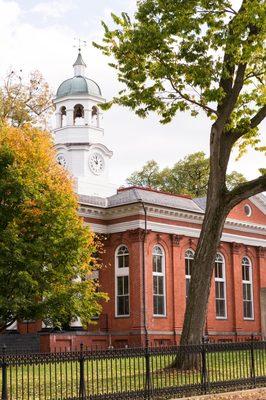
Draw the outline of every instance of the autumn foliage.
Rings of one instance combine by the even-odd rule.
[[[40,318],[58,327],[71,321],[79,316],[84,325],[101,311],[100,301],[106,296],[99,292],[97,283],[89,278],[92,270],[99,267],[95,255],[99,250],[94,235],[84,226],[77,212],[78,203],[72,188],[72,182],[67,173],[55,160],[55,155],[50,135],[46,132],[29,127],[18,128],[2,125],[0,129],[0,330],[5,328],[15,320]]]

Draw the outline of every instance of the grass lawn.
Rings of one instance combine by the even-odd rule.
[[[78,396],[79,392],[79,361],[57,361],[48,364],[44,363],[21,366],[8,366],[8,388],[10,400],[28,400],[63,399]],[[145,357],[139,357],[85,360],[85,377],[86,393],[92,395],[124,392],[129,391],[143,390],[146,384],[145,369]],[[251,377],[251,359],[249,351],[228,351],[207,354],[208,382],[213,382],[244,379]],[[180,371],[169,367],[175,359],[175,354],[164,354],[166,355],[151,356],[150,360],[151,372],[151,382],[154,389],[177,387],[189,385],[196,385],[201,383],[201,372],[196,370]],[[265,350],[254,350],[256,377],[266,376],[266,357]]]

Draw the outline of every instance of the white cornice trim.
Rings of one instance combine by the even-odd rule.
[[[80,100],[95,100],[99,102],[99,103],[103,103],[106,102],[106,99],[99,95],[84,93],[85,94],[68,95],[60,97],[54,97],[53,99],[53,103],[55,104],[63,102],[70,100],[75,100],[73,101]]]
[[[65,126],[53,129],[53,132],[56,133],[61,133],[59,132],[65,133],[67,129],[68,130],[72,130],[75,129],[76,131],[81,130],[81,131],[83,130],[87,131],[90,130],[97,131],[101,133],[104,133],[104,129],[100,127],[95,126],[91,124],[87,124],[89,125],[65,125]]]
[[[144,215],[143,208],[137,203],[135,204],[128,205],[107,209],[94,209],[93,206],[88,206],[84,205],[80,207],[80,215],[84,217],[89,217],[106,221],[110,221],[118,218],[129,217],[135,214]],[[151,206],[147,206],[147,215],[156,218],[163,218],[168,220],[186,222],[201,225],[205,215],[184,211],[173,210],[153,205]],[[244,221],[228,218],[225,223],[224,228],[250,233],[266,235],[266,225],[256,224],[253,222]]]
[[[266,225],[258,224],[253,223],[255,222],[250,222],[232,219],[227,219],[224,227],[230,229],[234,229],[247,232],[261,234],[266,234]]]
[[[200,229],[193,228],[168,224],[159,223],[155,222],[148,222],[147,228],[155,232],[184,235],[186,236],[198,238],[200,234]],[[136,220],[132,221],[126,222],[110,225],[108,226],[101,224],[88,224],[94,232],[99,233],[108,234],[122,232],[128,230],[140,228],[144,229],[145,225],[144,221],[140,220]],[[266,247],[266,239],[262,239],[228,233],[223,233],[221,240],[225,242],[232,242],[241,243],[246,245],[259,246]]]

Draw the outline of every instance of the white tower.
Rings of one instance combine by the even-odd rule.
[[[74,77],[66,80],[59,86],[54,102],[56,110],[56,126],[54,130],[55,144],[57,152],[57,159],[60,164],[66,167],[75,180],[75,190],[78,194],[85,195],[93,195],[102,197],[106,197],[115,193],[114,187],[109,183],[108,174],[108,163],[113,154],[104,144],[104,131],[101,126],[102,118],[98,105],[106,101],[102,96],[100,88],[94,81],[85,77],[86,65],[83,60],[79,49],[78,57],[74,65]]]

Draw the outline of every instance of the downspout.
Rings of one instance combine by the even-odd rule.
[[[142,244],[142,277],[143,285],[142,289],[143,293],[143,318],[145,337],[145,342],[147,348],[149,345],[149,340],[147,323],[147,319],[146,298],[146,256],[145,252],[146,248],[145,243],[146,245],[147,229],[147,210],[142,200],[141,199],[141,204],[143,208],[144,214],[144,234]]]
[[[146,297],[146,259],[145,254],[146,246],[145,246],[147,234],[147,209],[143,201],[140,197],[137,196],[137,193],[135,189],[134,189],[138,202],[140,203],[143,209],[144,213],[144,234],[142,242],[142,292],[143,314],[143,324],[145,335],[145,344],[147,348],[149,345],[149,338],[147,322],[147,318]]]

